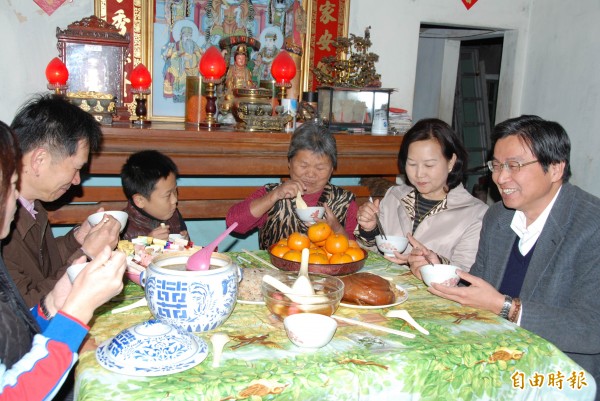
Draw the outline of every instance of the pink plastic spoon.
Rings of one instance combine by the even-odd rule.
[[[232,231],[238,226],[238,222],[234,222],[231,226],[210,243],[189,257],[186,266],[186,270],[208,270],[210,266],[210,262],[212,254],[221,241]]]

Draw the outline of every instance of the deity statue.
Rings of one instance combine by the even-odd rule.
[[[224,82],[223,92],[219,101],[219,110],[222,115],[225,116],[231,112],[231,108],[235,97],[235,89],[245,89],[256,88],[256,85],[252,79],[252,71],[247,67],[248,55],[248,48],[244,43],[238,45],[234,53],[234,61],[229,67]]]
[[[234,63],[229,68],[225,80],[225,85],[228,92],[232,92],[233,89],[242,88],[254,88],[256,86],[252,79],[252,74],[250,70],[247,66],[247,46],[244,44],[240,44],[236,49],[234,56]]]
[[[194,76],[198,75],[198,65],[203,52],[200,46],[193,39],[194,36],[198,37],[197,28],[190,20],[181,20],[176,23],[174,29],[174,34],[175,42],[170,42],[162,49],[161,54],[165,61],[164,69],[163,94],[165,98],[173,98],[174,103],[180,103],[185,101],[186,78],[190,75]],[[195,27],[196,35],[194,35],[194,29]]]

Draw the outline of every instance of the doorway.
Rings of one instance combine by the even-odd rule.
[[[487,171],[485,167],[490,145],[490,132],[496,120],[498,102],[501,95],[500,86],[501,69],[504,44],[504,31],[494,29],[444,26],[421,24],[415,84],[415,94],[413,106],[413,117],[415,121],[422,118],[437,117],[452,125],[462,139],[469,154],[469,172],[465,186],[470,192],[486,186]]]

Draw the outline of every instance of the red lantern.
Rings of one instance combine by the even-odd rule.
[[[202,76],[207,80],[217,81],[222,78],[226,71],[226,63],[224,58],[220,51],[214,46],[211,46],[202,56],[199,65],[199,69]]]
[[[48,64],[46,68],[45,73],[47,79],[50,85],[55,86],[65,86],[67,82],[69,75],[68,69],[65,64],[58,57],[54,57]]]
[[[130,78],[131,83],[134,90],[143,91],[147,90],[150,86],[152,81],[151,76],[148,70],[144,64],[140,63],[133,69],[131,73]]]
[[[271,73],[277,85],[284,85],[289,84],[291,80],[295,77],[296,73],[296,65],[294,61],[287,51],[283,50],[278,54],[273,61],[271,65]]]

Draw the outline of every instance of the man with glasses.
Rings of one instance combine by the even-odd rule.
[[[432,293],[465,305],[490,311],[518,324],[550,341],[588,371],[600,383],[600,298],[597,294],[600,283],[600,199],[567,182],[570,176],[570,140],[564,129],[558,123],[544,120],[536,116],[521,116],[498,124],[493,131],[493,159],[487,163],[503,200],[490,208],[484,218],[476,260],[469,273],[459,271],[460,278],[471,285],[452,288],[436,284],[429,288]],[[594,381],[586,375],[588,386]]]

